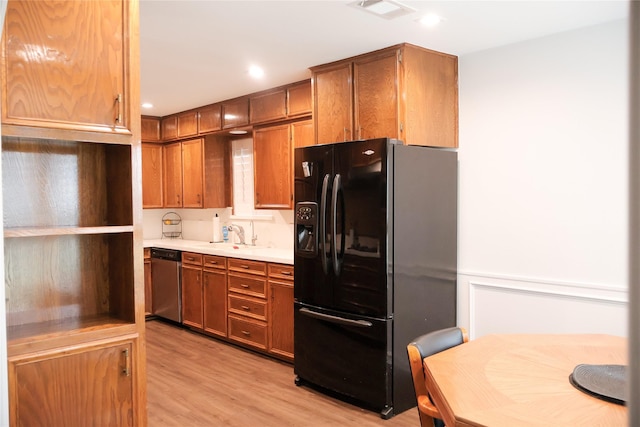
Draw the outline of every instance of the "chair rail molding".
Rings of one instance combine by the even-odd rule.
[[[600,333],[627,336],[628,290],[623,286],[609,286],[483,273],[460,273],[458,277],[458,325],[468,328],[471,339],[491,333]]]

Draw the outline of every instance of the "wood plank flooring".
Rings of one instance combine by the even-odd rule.
[[[293,369],[291,365],[237,347],[157,320],[146,322],[148,402],[148,427],[198,427],[221,426],[237,427],[256,426],[265,427],[300,426],[323,427],[370,427],[374,426],[397,427],[420,426],[417,409],[413,408],[388,420],[382,420],[377,413],[361,409],[324,395],[306,387],[295,387]]]

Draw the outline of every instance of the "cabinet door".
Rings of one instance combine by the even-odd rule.
[[[205,197],[204,195],[205,208],[225,208],[232,205],[231,198],[231,153],[229,141],[222,137],[218,137],[210,135],[205,138],[204,145],[204,183]]]
[[[313,122],[310,118],[310,120],[306,120],[297,122],[291,124],[291,131],[293,144],[293,148],[305,147],[306,146],[314,145],[315,143],[313,131]]]
[[[222,110],[221,104],[214,104],[198,109],[198,126],[200,135],[201,134],[221,130],[222,128],[221,112]]]
[[[141,143],[142,161],[142,186],[143,208],[159,208],[163,207],[162,189],[163,187],[163,149],[162,145],[145,143]]]
[[[223,102],[222,105],[222,119],[223,129],[227,129],[241,126],[245,126],[249,124],[249,97],[243,97]]]
[[[399,112],[398,99],[398,72],[397,49],[385,53],[361,59],[354,63],[354,91],[356,139],[369,139],[387,137],[398,138],[398,116]]]
[[[163,146],[163,185],[164,207],[182,207],[182,148],[180,143],[174,143]]]
[[[160,119],[155,117],[141,117],[141,140],[144,142],[160,142]]]
[[[293,201],[292,152],[290,138],[290,125],[280,125],[254,130],[254,169],[255,207],[270,209],[291,209]]]
[[[137,365],[132,362],[135,356],[132,352],[134,348],[133,341],[128,340],[99,346],[86,347],[82,349],[68,350],[33,357],[29,356],[9,361],[10,415],[12,426],[43,426],[47,425],[68,426],[134,426],[135,414],[132,367]]]
[[[312,111],[311,80],[308,80],[302,83],[290,86],[287,90],[287,113],[288,117],[292,117],[304,115],[310,115]]]
[[[162,140],[166,141],[176,139],[178,135],[177,120],[177,116],[173,115],[173,116],[164,117],[161,121],[161,132]]]
[[[42,1],[12,1],[7,3],[3,41],[4,63],[2,67],[2,81],[12,83],[2,85],[2,123],[72,130],[86,130],[104,132],[128,132],[131,128],[131,105],[128,76],[129,34],[130,28],[122,21],[129,18],[128,3],[117,0],[106,0],[101,2],[85,1],[48,2]]]
[[[182,143],[182,163],[183,185],[183,207],[196,208],[201,208],[204,206],[203,195],[203,142],[202,138]]]
[[[203,294],[204,304],[204,331],[225,337],[227,336],[227,275],[225,270],[217,271],[204,270],[203,274],[204,284]]]
[[[281,89],[276,91],[259,94],[250,98],[250,121],[252,124],[283,119],[287,117],[287,106],[286,99],[287,97],[285,89]]]
[[[198,115],[196,111],[189,111],[191,112],[182,113],[177,116],[177,134],[178,138],[182,138],[186,137],[195,136],[198,134]]]
[[[202,300],[203,302],[202,271],[200,268],[182,267],[182,302],[183,324],[202,329],[203,325],[203,309]]]
[[[293,352],[294,336],[293,324],[294,308],[294,295],[292,283],[276,281],[270,281],[269,284],[270,289],[269,324],[268,330],[269,334],[269,351],[276,354],[292,359],[294,356]]]
[[[314,70],[314,117],[316,133],[316,144],[353,140],[352,128],[353,118],[352,95],[352,64],[349,62]]]

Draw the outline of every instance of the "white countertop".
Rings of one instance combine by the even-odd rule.
[[[212,255],[246,259],[252,260],[279,263],[293,265],[293,250],[274,248],[255,246],[257,247],[226,244],[210,243],[203,241],[176,239],[155,239],[153,240],[144,240],[143,244],[145,248],[152,247],[177,250]]]

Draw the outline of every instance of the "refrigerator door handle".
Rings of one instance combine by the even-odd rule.
[[[326,246],[326,232],[327,200],[328,186],[330,175],[325,173],[322,186],[320,210],[320,216],[319,220],[320,224],[319,235],[319,251],[321,255],[322,266],[325,275],[328,274],[328,252]]]
[[[338,217],[337,212],[338,198],[343,197],[342,191],[341,174],[336,174],[334,178],[331,204],[332,214],[332,255],[334,272],[336,276],[340,275],[342,267],[342,259],[344,255],[345,239],[345,228],[343,223],[342,225],[341,241],[340,250],[340,255],[338,255],[337,228]],[[341,205],[342,212],[340,217],[344,222],[344,200],[343,198]]]
[[[372,322],[364,320],[354,320],[332,315],[317,312],[311,310],[307,308],[300,308],[299,312],[304,315],[321,320],[327,321],[333,323],[349,326],[362,327],[372,327]]]

